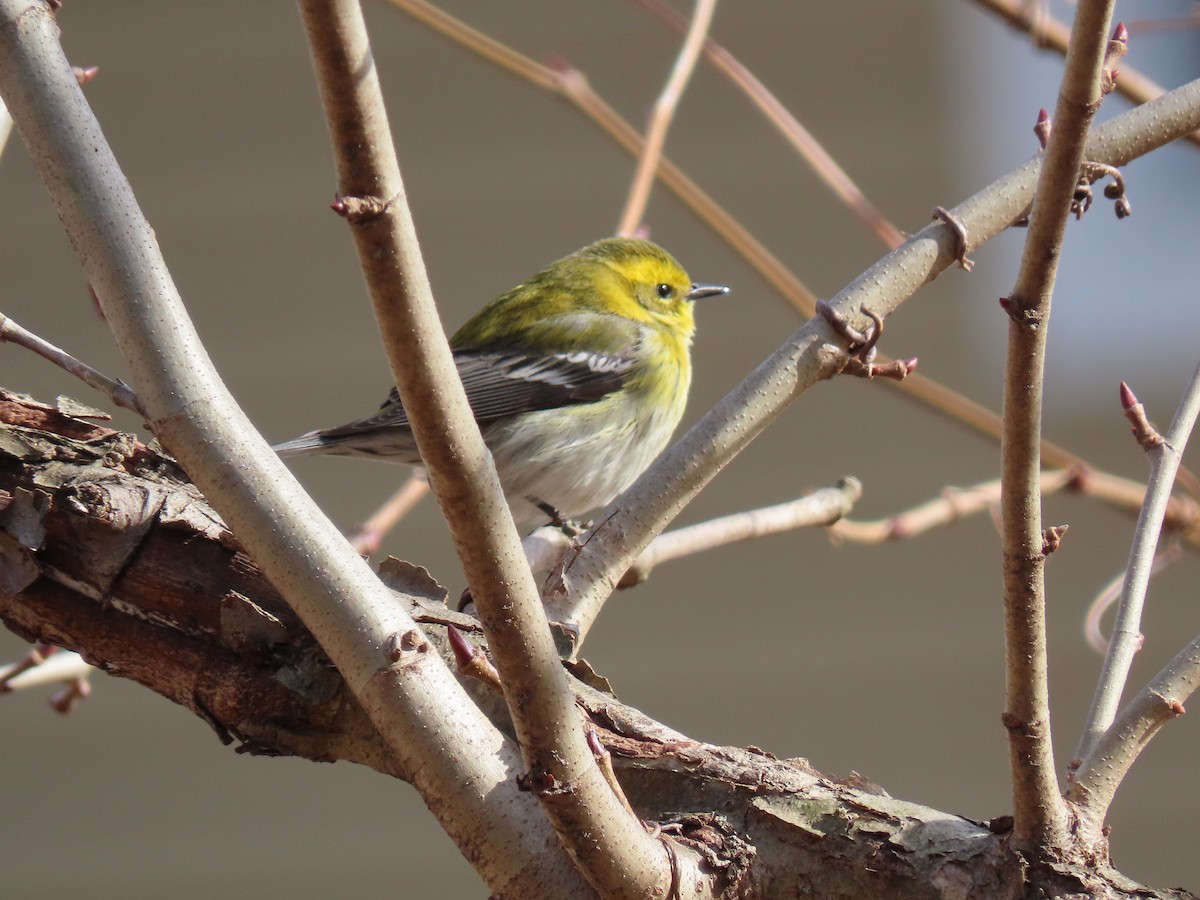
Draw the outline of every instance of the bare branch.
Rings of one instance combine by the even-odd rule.
[[[709,62],[732,81],[751,101],[850,210],[873,231],[888,247],[893,248],[903,242],[904,236],[863,193],[850,177],[790,111],[727,49],[710,37],[705,41],[704,53]],[[678,11],[663,0],[633,0],[681,34],[688,23]]]
[[[9,342],[25,347],[75,376],[94,389],[104,394],[116,405],[134,412],[144,417],[144,413],[133,391],[123,382],[108,377],[24,328],[9,317],[0,312],[0,343]]]
[[[1115,794],[1131,766],[1159,729],[1185,712],[1184,704],[1200,685],[1200,636],[1182,650],[1129,702],[1076,767],[1067,796],[1076,806],[1085,825],[1093,834],[1099,834]]]
[[[592,90],[583,74],[560,60],[555,66],[542,65],[475,30],[423,0],[388,0],[391,4],[435,29],[445,36],[527,82],[561,95],[635,158],[642,154],[643,144],[640,134]],[[817,298],[792,272],[742,225],[666,157],[659,162],[658,177],[667,188],[702,221],[744,258],[798,311],[807,316],[812,315]]]
[[[348,540],[357,552],[369,556],[377,552],[384,536],[419,503],[428,491],[428,483],[424,477],[415,474],[410,476],[376,512],[348,536]]]
[[[579,871],[604,896],[634,898],[666,890],[672,875],[666,854],[612,794],[587,744],[582,725],[492,460],[470,410],[434,305],[398,166],[362,14],[357,0],[300,0],[337,159],[340,195],[364,204],[370,213],[349,219],[394,376],[431,483],[447,521],[497,666],[527,770],[517,784],[534,793]],[[508,841],[488,840],[497,851]],[[695,854],[681,853],[695,864]]]
[[[549,586],[548,603],[555,617],[575,628],[583,640],[602,605],[633,560],[699,490],[788,405],[811,386],[841,368],[841,350],[830,343],[836,338],[827,322],[819,318],[805,325],[705,416],[614,503],[614,512],[597,526],[581,552],[565,564],[561,579]],[[890,314],[905,299],[956,261],[955,242],[947,227],[940,223],[923,228],[853,281],[830,302],[851,320],[864,303],[882,317]],[[1200,80],[1108,121],[1094,129],[1088,143],[1088,157],[1120,165],[1200,126]],[[970,229],[976,247],[1024,216],[1033,193],[1040,160],[1034,159],[993,183],[950,211]]]
[[[1191,378],[1165,438],[1154,441],[1148,439],[1144,428],[1135,427],[1134,432],[1150,460],[1151,470],[1145,499],[1137,524],[1113,629],[1101,674],[1076,755],[1083,760],[1092,755],[1099,740],[1112,726],[1133,658],[1141,644],[1140,621],[1164,518],[1184,449],[1200,412],[1200,366]],[[1123,385],[1123,405],[1128,412],[1140,406],[1131,392]]]
[[[557,896],[587,889],[564,854],[547,853],[554,840],[536,804],[511,787],[521,759],[510,742],[482,715],[437,654],[429,652],[413,619],[296,483],[230,397],[193,331],[154,237],[58,45],[58,28],[47,6],[14,0],[0,0],[0,90],[79,256],[124,357],[149,422],[278,588],[285,594],[340,672],[446,829],[489,873],[490,881],[528,896]],[[460,741],[474,748],[471,754],[446,753]]]
[[[631,188],[617,230],[619,236],[632,236],[642,224],[650,193],[661,158],[666,136],[678,105],[705,41],[715,9],[716,0],[696,0],[692,21],[670,76],[655,105]]]
[[[797,499],[768,507],[732,514],[663,533],[653,540],[621,579],[617,588],[628,588],[646,580],[654,566],[735,543],[782,533],[804,527],[829,525],[848,513],[862,494],[862,486],[858,479],[849,477],[840,480],[838,487],[824,488]]]
[[[1106,613],[1120,598],[1126,574],[1122,572],[1102,589],[1089,606],[1085,618],[1083,631],[1085,640],[1090,647],[1102,656],[1106,654],[1110,642],[1101,629],[1101,621]],[[1150,572],[1150,578],[1153,579],[1170,565],[1183,558],[1183,546],[1177,541],[1173,541],[1155,555]]]
[[[966,517],[995,508],[1000,501],[1001,485],[1000,480],[993,480],[965,488],[946,487],[939,497],[895,515],[872,521],[859,521],[844,519],[830,526],[829,531],[834,537],[858,543],[879,543],[884,541],[910,539],[933,529],[947,525]],[[1060,470],[1043,474],[1041,487],[1043,496],[1076,487],[1079,480],[1075,472]]]
[[[996,14],[1014,28],[1031,35],[1035,46],[1048,48],[1065,55],[1069,39],[1069,29],[1065,24],[1048,13],[1044,3],[1025,0],[973,0],[976,4]],[[1115,84],[1115,92],[1136,103],[1142,103],[1160,96],[1166,91],[1163,87],[1136,69],[1123,64]],[[1200,147],[1200,131],[1194,131],[1183,138]]]
[[[0,694],[76,680],[87,677],[94,669],[75,652],[61,649],[52,645],[40,644],[34,646],[21,661],[0,667]]]
[[[1091,122],[1102,97],[1102,71],[1114,0],[1081,0],[1075,17],[1051,133],[1044,153],[1016,284],[1004,307],[1010,318],[1004,393],[1004,428],[1001,445],[1003,491],[1001,501],[1006,649],[1006,707],[1003,720],[1009,735],[1011,785],[1014,808],[1014,843],[1039,859],[1062,848],[1068,839],[1066,811],[1056,779],[1049,706],[1044,590],[1045,540],[1041,518],[1040,455],[1044,361],[1050,308],[1063,234],[1072,205]]]

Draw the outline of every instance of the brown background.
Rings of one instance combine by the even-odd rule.
[[[833,547],[820,531],[776,537],[659,569],[650,583],[613,601],[586,651],[626,700],[694,737],[807,757],[829,773],[862,772],[896,795],[980,819],[1008,811],[997,535],[984,516],[902,545]],[[344,224],[327,210],[335,182],[297,14],[288,4],[69,3],[59,15],[71,60],[102,69],[86,91],[155,229],[188,306],[234,394],[273,441],[366,413],[384,397],[388,377]],[[356,767],[234,756],[200,720],[127,683],[97,675],[94,698],[71,718],[55,717],[34,692],[4,699],[2,707],[0,885],[7,896],[82,892],[94,897],[318,897],[422,891],[433,897],[481,896],[485,891],[408,787]],[[714,32],[788,104],[900,227],[913,230],[1029,155],[1037,106],[1052,106],[1059,64],[964,2],[788,4],[741,0],[719,8]],[[403,169],[433,283],[449,328],[539,266],[614,230],[633,164],[565,103],[501,74],[382,4],[368,7]],[[1129,377],[1163,425],[1195,360],[1195,280],[1183,276],[1195,246],[1196,150],[1178,147],[1129,168],[1135,217],[1118,227],[1107,208],[1073,226],[1055,308],[1046,433],[1099,465],[1140,479],[1146,468],[1115,406],[1117,381]],[[819,386],[721,475],[684,516],[687,521],[772,502],[853,473],[867,485],[858,517],[878,517],[997,472],[997,447],[878,386],[849,379]],[[668,154],[751,228],[819,294],[829,296],[883,252],[718,75],[701,67],[669,139]],[[83,277],[18,142],[0,162],[0,311],[116,376],[124,371],[88,300]],[[554,51],[576,64],[620,111],[639,126],[675,56],[678,40],[626,3],[451,4],[467,20],[537,58]],[[665,192],[656,191],[648,216],[652,231],[700,280],[729,282],[735,295],[700,308],[691,422],[799,324],[769,288]],[[1021,232],[979,250],[975,273],[950,272],[907,304],[889,325],[885,351],[921,357],[921,370],[995,406],[1006,323],[995,302],[1011,286]],[[1122,568],[1132,521],[1083,498],[1053,498],[1046,521],[1072,525],[1065,547],[1049,564],[1053,699],[1060,769],[1072,753],[1099,661],[1080,641],[1080,617],[1092,595]],[[1197,722],[1187,716],[1154,742],[1119,795],[1112,817],[1115,860],[1130,876],[1200,889],[1195,843]],[[367,515],[404,472],[375,463],[304,459],[293,468],[335,520],[348,527]],[[1188,559],[1154,586],[1134,681],[1139,684],[1200,627],[1194,608],[1195,560]],[[423,563],[455,589],[461,580],[436,509],[429,503],[388,540],[386,551]],[[0,348],[0,384],[47,398],[60,391],[99,404],[85,388],[19,349]],[[1174,84],[1194,76],[1195,37],[1136,36],[1129,61]],[[2,637],[3,659],[22,653],[20,641]],[[1167,13],[1181,4],[1136,4]]]

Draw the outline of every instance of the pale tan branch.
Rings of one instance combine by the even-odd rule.
[[[704,43],[704,54],[710,63],[732,81],[751,101],[843,203],[889,247],[894,248],[904,241],[904,236],[865,195],[850,177],[816,139],[764,84],[725,47],[710,37]],[[647,10],[678,32],[683,33],[687,27],[687,21],[676,9],[663,0],[634,0],[638,5]]]
[[[647,579],[655,566],[735,543],[783,533],[805,527],[828,525],[846,515],[861,496],[862,486],[858,479],[850,477],[841,480],[837,486],[818,490],[804,497],[767,507],[732,514],[663,533],[652,541],[618,583],[618,589],[631,587]]]
[[[469,407],[434,304],[406,198],[362,13],[357,0],[300,0],[337,161],[341,197],[353,203],[348,216],[393,373],[434,492],[446,518],[500,676],[526,767],[519,784],[507,784],[503,793],[514,803],[519,785],[537,798],[570,859],[588,882],[603,896],[636,898],[661,891],[672,881],[667,853],[613,795],[587,745],[584,731],[492,460]],[[496,857],[480,873],[491,882],[502,861],[497,857],[515,836],[510,832],[485,838]],[[680,848],[677,855],[690,870],[696,855]],[[467,856],[478,855],[481,848],[472,844]],[[703,884],[707,880],[697,876],[688,883]],[[521,836],[522,842],[546,839]]]
[[[631,187],[616,232],[619,236],[632,236],[642,224],[647,204],[661,158],[668,130],[705,41],[715,9],[716,0],[696,0],[693,16],[684,41],[669,78],[655,105]]]
[[[1003,302],[1010,318],[1004,386],[1004,426],[1001,443],[1001,471],[1004,488],[1001,500],[1006,656],[1006,706],[1003,720],[1009,736],[1010,777],[1014,808],[1014,843],[1040,860],[1061,851],[1068,839],[1067,814],[1056,779],[1050,716],[1046,637],[1044,565],[1047,553],[1041,515],[1041,437],[1044,362],[1051,301],[1066,223],[1070,215],[1091,122],[1102,98],[1102,75],[1114,0],[1082,0],[1077,8],[1053,121],[1037,183],[1020,268],[1012,294]]]
[[[1043,3],[1032,3],[1027,0],[972,0],[975,4],[994,13],[1015,29],[1030,35],[1036,47],[1047,48],[1065,56],[1070,33],[1067,25],[1050,14]],[[1143,103],[1164,94],[1166,89],[1135,68],[1123,63],[1115,82],[1114,91],[1135,103]],[[1182,138],[1200,147],[1200,131],[1193,131]]]
[[[1106,654],[1109,644],[1109,638],[1105,636],[1101,628],[1101,622],[1104,616],[1120,599],[1126,576],[1124,571],[1102,588],[1089,606],[1085,616],[1083,631],[1085,640],[1092,649],[1102,656]],[[1177,541],[1172,541],[1155,555],[1149,574],[1152,579],[1183,557],[1182,545]]]
[[[78,378],[90,387],[104,394],[116,405],[134,412],[144,417],[144,413],[133,391],[123,382],[108,377],[21,326],[9,317],[0,312],[0,343],[9,342],[23,346]]]
[[[1151,472],[1144,501],[1135,531],[1112,633],[1093,701],[1083,731],[1076,756],[1086,759],[1091,755],[1098,741],[1112,725],[1134,656],[1142,644],[1141,616],[1165,516],[1182,456],[1200,411],[1200,367],[1196,368],[1184,393],[1167,434],[1156,441],[1144,441],[1143,446],[1151,465]],[[1126,387],[1123,393],[1125,409],[1140,405]]]
[[[384,536],[418,504],[428,492],[428,482],[421,475],[411,475],[388,499],[382,506],[348,536],[348,540],[357,552],[368,556],[377,552]]]

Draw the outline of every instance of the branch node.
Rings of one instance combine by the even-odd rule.
[[[933,219],[942,221],[952,232],[955,242],[955,256],[958,266],[965,271],[970,272],[976,262],[967,256],[968,244],[968,234],[965,224],[948,210],[940,206],[935,206],[932,211]]]
[[[1061,545],[1063,537],[1070,527],[1068,525],[1050,526],[1042,532],[1042,552],[1043,556],[1047,556],[1058,550]]]
[[[1127,53],[1129,33],[1123,22],[1118,22],[1114,31],[1113,38],[1108,42],[1103,60],[1101,74],[1101,89],[1102,95],[1106,95],[1114,89],[1119,71],[1113,67]]]
[[[332,210],[352,224],[360,224],[372,221],[387,214],[399,198],[399,194],[388,199],[367,195],[361,196],[339,195],[331,205]]]
[[[1040,328],[1044,315],[1036,307],[1028,305],[1020,299],[1011,296],[999,298],[999,305],[1012,321],[1018,325],[1032,332],[1036,332]]]
[[[816,311],[848,345],[846,350],[849,355],[842,368],[843,373],[869,379],[879,377],[901,381],[916,369],[918,362],[916,357],[893,361],[882,365],[874,364],[877,343],[882,334],[884,319],[864,304],[860,306],[861,313],[869,318],[872,324],[864,331],[855,328],[843,314],[825,300],[819,300],[816,305]]]
[[[1052,129],[1052,121],[1050,116],[1045,108],[1040,108],[1033,130],[1038,139],[1041,150],[1045,150],[1047,146]]]
[[[1147,418],[1144,406],[1138,400],[1136,396],[1125,382],[1121,382],[1120,389],[1121,403],[1126,417],[1132,424],[1131,432],[1140,447],[1146,452],[1151,452],[1166,442],[1161,434],[1157,431]]]
[[[402,668],[413,665],[423,659],[431,648],[429,643],[418,629],[410,628],[401,633],[391,635],[387,643],[386,651],[387,657],[393,665]]]

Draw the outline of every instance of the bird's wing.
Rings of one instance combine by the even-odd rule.
[[[547,409],[597,400],[621,388],[634,364],[629,357],[580,352],[543,356],[533,356],[517,352],[468,350],[455,352],[454,359],[475,418],[481,422],[529,411]],[[394,387],[378,412],[374,415],[343,426],[322,431],[321,436],[327,440],[376,429],[408,426],[408,418],[399,400],[398,392]]]

